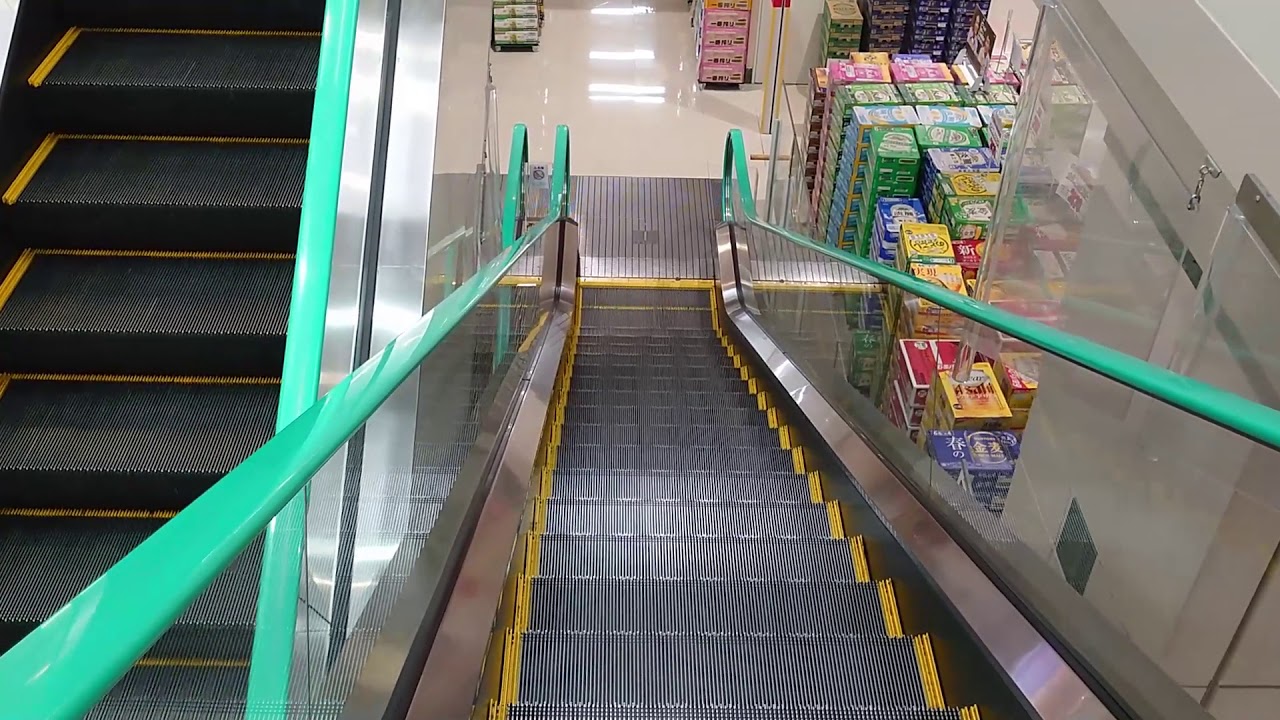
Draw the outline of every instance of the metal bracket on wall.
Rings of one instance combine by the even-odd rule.
[[[1211,156],[1206,156],[1204,163],[1198,168],[1198,178],[1195,186],[1188,200],[1187,209],[1190,211],[1195,211],[1199,208],[1202,197],[1202,192],[1207,179],[1211,177],[1215,179],[1222,177],[1222,171]]]

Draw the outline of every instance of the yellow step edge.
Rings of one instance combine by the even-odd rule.
[[[701,312],[706,310],[706,308],[698,307],[668,307],[646,306],[624,305],[592,305],[585,308],[593,310],[628,311],[665,311],[688,312]]]
[[[533,519],[531,525],[531,531],[535,534],[543,534],[545,530],[547,510],[547,501],[542,498],[537,498],[535,502]]]
[[[309,138],[235,137],[201,136],[105,134],[60,134],[55,137],[60,140],[87,141],[167,142],[182,142],[224,144],[299,145],[307,145]]]
[[[579,278],[578,285],[585,288],[641,289],[664,290],[678,289],[701,290],[714,288],[716,284],[715,280],[692,279],[634,278]]]
[[[811,502],[815,503],[820,503],[824,502],[820,476],[817,471],[812,471],[807,474],[807,480]]]
[[[539,286],[542,278],[534,276],[521,276],[509,275],[500,279],[498,284],[501,286]]]
[[[14,179],[4,194],[0,198],[4,204],[11,205],[15,204],[20,196],[54,148],[59,140],[59,136],[55,134],[50,134],[45,137]]]
[[[219,376],[176,376],[61,374],[15,373],[7,376],[10,380],[17,381],[85,382],[153,383],[158,384],[223,385],[280,385],[280,378],[231,377]]]
[[[921,674],[922,684],[927,706],[932,709],[941,709],[945,707],[945,703],[930,639],[927,633],[913,638],[913,643]]]
[[[851,551],[855,574],[855,579],[859,582],[870,582],[871,580],[868,561],[866,556],[865,543],[862,536],[855,536],[850,539]]]
[[[242,36],[249,37],[302,37],[319,38],[322,34],[318,31],[252,30],[219,30],[197,29],[163,29],[118,27],[108,28],[83,28],[83,32],[155,34],[166,35]]]
[[[516,703],[519,673],[521,636],[513,630],[507,630],[505,635],[501,684],[499,703],[505,707]]]
[[[160,251],[146,250],[106,250],[84,249],[37,249],[31,250],[35,255],[83,257],[131,257],[174,259],[246,260],[294,260],[297,256],[293,253],[247,252]]]
[[[825,503],[831,532],[831,537],[835,539],[842,539],[846,537],[846,533],[839,503],[835,501],[829,501]]]
[[[777,433],[779,437],[779,441],[782,449],[787,450],[792,450],[794,446],[789,425],[784,424],[777,427]]]
[[[832,284],[768,281],[758,281],[753,281],[752,286],[753,290],[768,291],[821,292],[848,294],[860,294],[881,292],[885,285],[881,283]]]
[[[960,716],[961,720],[982,720],[978,706],[968,706],[960,709]]]
[[[802,447],[792,447],[791,452],[794,472],[799,475],[807,475],[807,465],[804,451]]]
[[[8,387],[10,380],[9,376],[4,375],[0,375],[0,399],[2,399],[4,394]]]
[[[545,324],[548,316],[548,312],[544,311],[540,313],[538,320],[519,347],[518,350],[519,353],[525,353],[529,351],[542,328]]]
[[[9,272],[0,284],[0,309],[4,306],[29,268],[34,258],[33,250],[27,249],[21,252]]]
[[[904,633],[896,601],[896,595],[891,578],[877,581],[877,588],[885,621],[886,633],[891,637],[902,637]]]
[[[780,425],[780,414],[776,406],[770,408],[766,411],[766,415],[770,429],[777,429]]]
[[[135,663],[135,667],[151,668],[168,667],[174,667],[196,669],[223,669],[246,668],[249,664],[247,659],[216,659],[194,658],[142,658]]]
[[[540,535],[534,534],[530,534],[526,542],[526,553],[524,571],[525,574],[535,578],[539,573],[540,555]]]
[[[176,515],[177,511],[163,511],[124,509],[86,509],[64,508],[0,508],[0,517],[54,518],[147,519],[170,519]]]
[[[63,35],[28,78],[28,84],[32,87],[40,87],[57,64],[66,53],[82,31],[80,27],[71,27]]]

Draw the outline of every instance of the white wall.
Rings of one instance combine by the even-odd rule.
[[[1280,139],[1273,134],[1280,117],[1280,96],[1263,74],[1280,80],[1280,46],[1270,34],[1280,20],[1280,9],[1273,4],[1251,0],[1098,0],[1235,186],[1246,173],[1256,173],[1273,192],[1280,187]],[[1062,0],[1069,9],[1074,0]]]

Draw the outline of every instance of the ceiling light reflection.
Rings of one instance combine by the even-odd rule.
[[[651,50],[644,50],[638,49],[630,51],[604,51],[592,50],[589,54],[590,59],[595,60],[624,61],[655,60],[655,53]]]
[[[596,102],[628,102],[636,104],[663,104],[666,98],[659,96],[638,96],[616,95],[590,95],[589,100]]]
[[[598,94],[625,95],[629,96],[662,95],[666,93],[666,86],[650,86],[626,84],[593,83],[588,86],[589,93]]]
[[[595,15],[618,16],[630,16],[654,13],[654,8],[650,6],[632,6],[634,7],[614,8],[606,7],[592,8],[590,13]]]

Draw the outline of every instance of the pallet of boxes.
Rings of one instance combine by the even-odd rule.
[[[539,44],[543,17],[541,0],[492,0],[492,22],[491,45],[495,51],[512,50],[536,50]]]
[[[851,53],[859,51],[863,32],[863,17],[855,1],[825,0],[822,18],[822,56],[824,60],[849,58]]]

